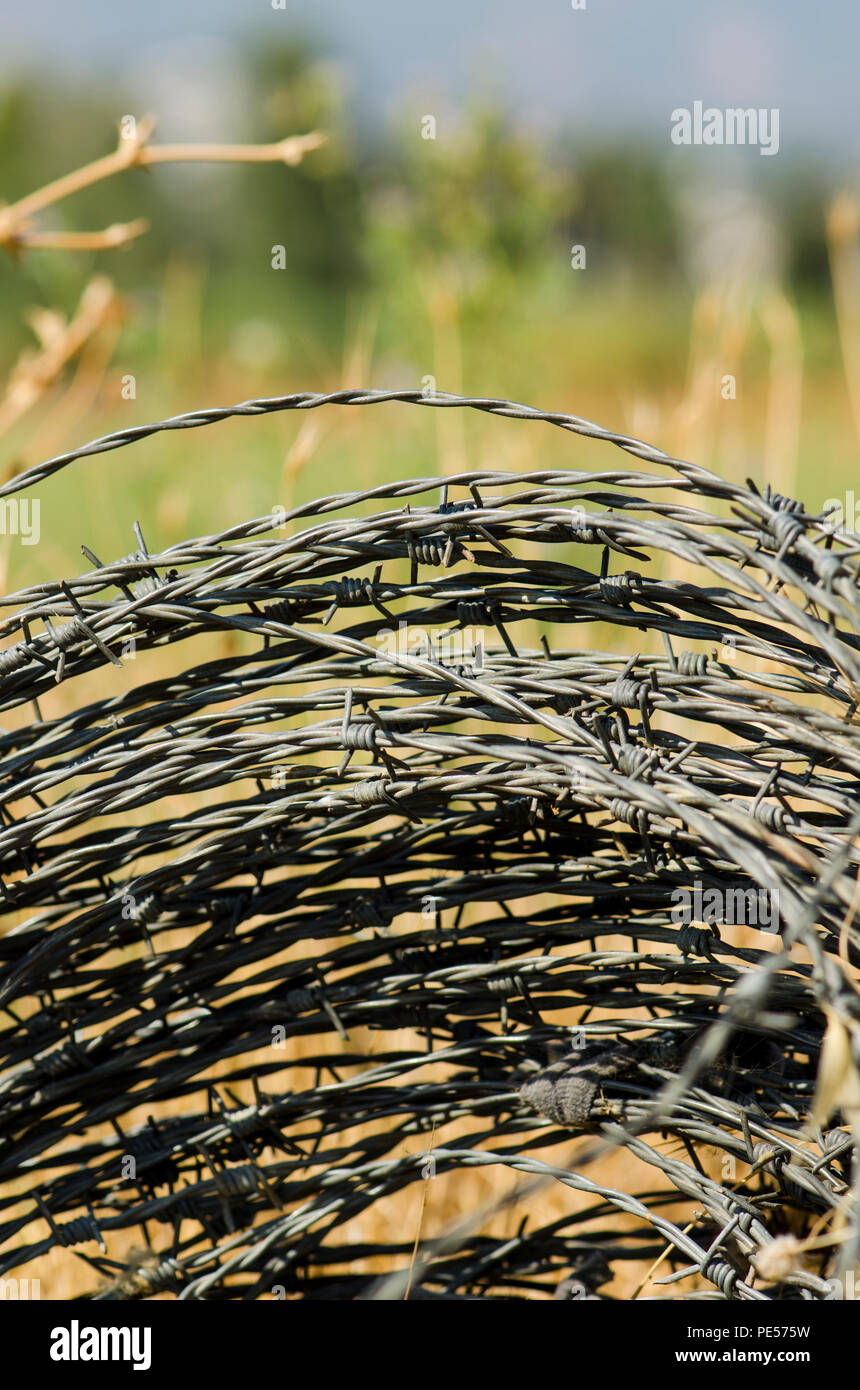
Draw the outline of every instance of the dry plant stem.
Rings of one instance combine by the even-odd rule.
[[[64,175],[3,209],[0,229],[5,230],[5,223],[18,223],[71,195],[140,162],[146,142],[151,134],[155,123],[153,117],[144,117],[138,124],[138,134],[134,140],[121,139],[117,148],[112,154],[102,157],[79,169]]]
[[[306,466],[317,451],[323,435],[330,431],[310,416],[303,421],[294,441],[285,458],[282,473],[282,484],[285,498],[289,501],[290,506],[294,505],[294,491],[296,483]]]
[[[851,966],[848,951],[849,932],[860,906],[860,875],[858,875],[856,886],[849,906],[842,923],[839,939],[839,956],[846,968],[846,977],[856,992],[860,992],[851,972]]]
[[[137,162],[145,167],[160,163],[179,162],[281,162],[293,166],[300,163],[304,155],[325,143],[326,137],[322,132],[316,131],[303,136],[288,137],[281,141],[263,145],[244,144],[228,145],[196,145],[192,144],[144,148]]]
[[[65,438],[78,421],[85,418],[88,411],[94,407],[103,384],[122,330],[121,315],[115,314],[108,317],[99,330],[88,339],[77,355],[73,376],[60,398],[40,418],[27,442],[27,456],[43,456]]]
[[[69,363],[95,335],[101,331],[118,312],[118,300],[112,283],[105,277],[95,277],[84,289],[75,318],[66,324],[60,315],[31,316],[31,324],[41,345],[41,351],[22,353],[11,374],[5,395],[0,402],[0,436],[43,397]]]
[[[658,1256],[648,1269],[645,1275],[633,1291],[630,1301],[635,1301],[656,1272],[666,1259],[677,1247],[674,1242],[670,1242]],[[693,1220],[684,1229],[683,1234],[689,1234],[695,1227],[697,1221]]]
[[[428,1148],[428,1171],[423,1183],[418,1222],[410,1263],[408,1281],[403,1296],[404,1302],[409,1299],[423,1226],[429,1183],[432,1176],[429,1166],[432,1160],[432,1153],[434,1145],[436,1125],[434,1120]]]
[[[828,212],[827,229],[838,329],[850,402],[856,430],[860,438],[860,251],[857,246],[857,239],[860,228],[860,209],[855,195],[847,191],[835,199]]]
[[[122,139],[114,152],[60,178],[18,201],[0,210],[0,246],[10,249],[32,243],[33,234],[29,232],[29,218],[71,195],[132,167],[148,168],[160,163],[189,162],[281,162],[293,166],[300,163],[305,154],[323,144],[326,136],[318,131],[264,145],[172,145],[149,147],[148,141],[155,124],[153,117],[145,117],[139,122],[135,138]]]
[[[126,245],[149,230],[149,222],[144,218],[125,224],[114,224],[102,231],[94,232],[21,232],[16,238],[17,245],[31,249],[74,250],[90,250],[113,249]]]
[[[282,484],[285,498],[292,507],[296,482],[335,426],[331,418],[324,421],[308,416],[303,422],[285,457],[282,472]],[[344,388],[349,381],[369,376],[371,370],[376,323],[375,317],[364,314],[359,319],[344,355],[341,384]],[[364,487],[372,487],[373,479],[363,466],[361,472]]]
[[[782,291],[774,289],[760,306],[760,317],[769,342],[771,354],[765,449],[765,475],[767,480],[787,495],[793,495],[797,484],[803,377],[803,347],[797,310]]]

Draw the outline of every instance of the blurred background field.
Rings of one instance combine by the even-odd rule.
[[[729,474],[804,492],[814,507],[850,483],[860,409],[860,283],[852,160],[782,150],[775,160],[748,151],[680,150],[649,132],[543,131],[493,83],[475,84],[459,105],[432,91],[403,91],[385,119],[370,125],[355,118],[348,67],[333,63],[326,44],[282,23],[275,42],[250,37],[232,48],[235,124],[213,118],[218,138],[265,142],[321,128],[328,142],[297,165],[173,165],[123,173],[46,209],[38,227],[64,232],[147,218],[151,230],[120,251],[29,250],[0,262],[1,450],[3,475],[112,429],[191,409],[268,394],[349,386],[416,387],[432,378],[440,390],[502,396],[590,417]],[[13,585],[79,569],[81,541],[110,556],[132,549],[131,518],[139,517],[151,549],[267,510],[285,499],[404,475],[480,467],[589,466],[606,451],[559,435],[394,408],[231,422],[193,436],[163,436],[114,459],[81,463],[40,489],[42,541],[32,548],[4,541]],[[104,68],[84,84],[34,70],[7,74],[0,89],[0,198],[7,203],[113,149],[117,124],[129,113],[127,83]],[[189,71],[184,83],[155,83],[156,139],[210,138]],[[63,334],[63,320],[83,326],[75,349],[59,372],[31,355]],[[585,267],[571,267],[575,246],[584,247]],[[277,246],[284,247],[284,269],[271,268]]]

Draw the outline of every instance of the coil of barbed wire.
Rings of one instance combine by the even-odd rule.
[[[849,1115],[821,1116],[814,1103],[824,1029],[858,1027],[856,883],[860,859],[860,629],[857,537],[767,487],[736,484],[587,421],[498,401],[407,392],[349,392],[251,402],[120,432],[17,475],[0,495],[36,485],[81,458],[235,414],[400,402],[544,422],[622,448],[652,470],[477,472],[409,480],[319,499],[161,550],[135,525],[136,550],[114,562],[83,545],[82,573],[0,599],[0,706],[11,724],[0,733],[0,884],[8,926],[0,938],[0,1275],[66,1248],[87,1264],[91,1297],[317,1298],[615,1296],[648,1268],[687,1296],[754,1300],[833,1297],[834,1276],[860,1258],[856,1168]],[[571,1196],[565,1215],[500,1236],[480,1211],[470,1232],[424,1244],[354,1236],[367,1213],[414,1185],[487,1167]],[[601,1181],[600,1155],[622,1146],[652,1180],[630,1194]],[[771,1254],[788,1232],[798,1251],[787,1263]],[[802,1248],[804,1235],[825,1228],[839,1239]],[[583,647],[583,630],[606,634],[605,649]],[[729,921],[705,901],[753,911]]]

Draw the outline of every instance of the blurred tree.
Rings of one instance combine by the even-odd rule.
[[[255,190],[258,217],[286,248],[290,279],[324,293],[354,288],[364,282],[366,269],[363,258],[364,210],[357,154],[351,143],[344,74],[333,64],[322,61],[307,42],[294,42],[252,51],[248,66],[249,90],[257,94],[252,140],[267,141],[315,129],[326,131],[327,144],[296,168],[280,167]],[[246,187],[256,171],[243,170]]]
[[[497,106],[487,103],[472,107],[455,130],[436,129],[432,138],[425,138],[429,129],[418,115],[402,120],[398,146],[378,172],[375,263],[379,274],[408,262],[445,273],[473,309],[493,302],[552,254],[559,230],[576,199],[575,181],[555,170],[532,141],[512,128],[511,122]]]
[[[679,252],[679,224],[674,201],[658,159],[653,152],[625,145],[614,148],[597,148],[580,153],[574,160],[581,188],[581,205],[577,213],[575,240],[586,244],[595,262],[633,264],[654,273],[677,267]]]

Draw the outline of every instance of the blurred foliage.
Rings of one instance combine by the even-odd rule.
[[[604,268],[637,262],[647,274],[670,271],[677,266],[681,235],[678,216],[662,165],[646,150],[626,146],[622,148],[597,148],[584,154],[577,165],[583,196],[576,227],[577,239],[589,247],[593,268]]]
[[[703,286],[689,274],[695,231],[671,151],[568,134],[557,139],[529,131],[496,101],[474,98],[454,117],[440,100],[435,132],[422,115],[437,103],[407,103],[385,133],[356,125],[345,73],[317,48],[300,40],[250,50],[235,62],[242,79],[235,135],[219,109],[219,136],[263,143],[322,127],[329,142],[298,165],[173,165],[125,172],[46,211],[38,226],[91,231],[145,216],[152,230],[123,251],[88,254],[32,250],[15,263],[0,254],[0,387],[31,338],[24,310],[43,305],[71,317],[91,276],[107,273],[124,296],[125,318],[108,369],[91,367],[65,400],[72,374],[2,445],[4,458],[27,462],[129,422],[259,394],[350,385],[415,386],[433,374],[440,389],[496,394],[599,418],[718,467],[756,470],[764,433],[779,421],[772,373],[790,370],[748,326],[749,305],[734,305],[735,321],[699,313]],[[123,489],[108,502],[97,492],[95,463],[51,484],[71,528],[111,554],[129,550],[129,506],[161,541],[222,526],[225,504],[234,515],[268,509],[281,492],[283,460],[303,422],[285,418],[220,427],[192,445],[180,433],[146,449],[147,471],[123,463]],[[776,275],[798,307],[804,375],[800,465],[814,461],[817,479],[831,478],[854,441],[837,336],[823,212],[832,192],[823,173],[786,160],[748,169],[784,250]],[[521,467],[534,462],[512,429],[482,453],[483,423],[445,413],[363,419],[354,411],[334,413],[307,447],[314,466],[295,476],[297,492],[335,491],[349,478],[365,483],[449,465]],[[0,93],[0,201],[11,201],[111,150],[129,99],[110,77],[74,91],[30,74]],[[727,406],[718,393],[726,353],[747,352],[738,400]],[[63,559],[46,545],[9,563],[77,566],[77,543]],[[570,457],[565,435],[542,435],[541,463],[563,465]],[[571,268],[571,247],[587,248],[588,274]],[[120,395],[123,373],[136,376],[136,398]],[[285,270],[272,270],[272,247],[285,247]],[[176,139],[172,110],[156,111],[171,134]]]
[[[467,300],[480,303],[512,288],[548,256],[556,255],[557,245],[577,198],[576,183],[550,168],[537,145],[516,131],[501,111],[482,104],[467,112],[461,129],[453,135],[427,124],[436,118],[414,116],[403,121],[398,144],[388,159],[378,161],[374,170],[375,216],[372,223],[375,240],[377,278],[381,281],[405,263],[414,268],[444,270]]]
[[[255,106],[250,139],[260,142],[274,141],[286,135],[320,128],[328,133],[327,145],[296,168],[278,167],[267,172],[276,176],[258,179],[259,169],[241,168],[242,207],[253,204],[255,217],[269,226],[276,242],[288,248],[288,283],[295,289],[309,284],[315,294],[339,294],[364,284],[364,204],[360,171],[349,135],[349,121],[340,74],[332,65],[316,59],[306,46],[298,44],[261,50],[250,58],[253,87],[264,96]]]
[[[640,279],[679,276],[684,228],[666,176],[665,154],[628,145],[584,147],[568,138],[554,145],[523,133],[496,104],[477,101],[456,124],[441,120],[434,140],[422,137],[422,117],[415,111],[402,113],[393,139],[355,135],[342,72],[305,41],[249,49],[243,61],[249,128],[242,137],[264,142],[320,126],[329,133],[329,144],[296,168],[266,165],[128,172],[60,204],[45,217],[45,225],[91,229],[144,214],[153,223],[151,233],[130,252],[107,256],[30,253],[20,265],[0,264],[0,287],[6,312],[0,321],[0,352],[5,360],[25,340],[19,310],[32,303],[72,305],[93,269],[107,269],[121,287],[133,291],[154,278],[173,253],[206,268],[206,311],[214,353],[224,348],[235,313],[287,315],[298,340],[312,339],[327,358],[339,349],[355,296],[373,296],[405,323],[426,276],[442,279],[457,297],[464,317],[498,314],[568,271],[571,244],[586,244],[590,263],[606,276],[633,265]],[[28,78],[0,93],[0,197],[7,202],[108,150],[122,109],[106,75],[102,84],[72,93]],[[825,292],[828,279],[820,190],[814,179],[789,180],[778,211],[793,280],[802,289]],[[285,245],[287,268],[273,283],[270,248]]]

